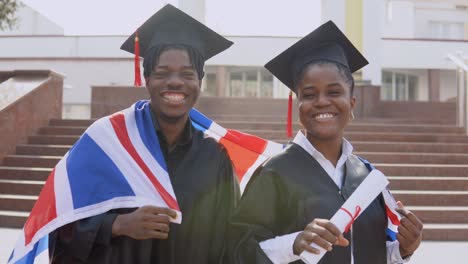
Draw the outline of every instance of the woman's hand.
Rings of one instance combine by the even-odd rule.
[[[413,254],[415,250],[419,247],[422,239],[422,234],[423,224],[420,220],[415,214],[410,211],[406,209],[402,203],[398,201],[397,203],[399,207],[395,210],[404,217],[400,220],[400,224],[398,228],[397,240],[399,241],[399,247],[402,258],[405,258]]]
[[[320,250],[309,245],[312,243],[314,243],[326,250],[330,252],[333,248],[333,245],[342,246],[348,246],[349,242],[343,235],[340,231],[330,220],[324,219],[315,219],[307,225],[304,231],[299,234],[296,238],[294,242],[293,249],[294,254],[299,255],[305,250],[311,253],[316,254],[320,254]]]

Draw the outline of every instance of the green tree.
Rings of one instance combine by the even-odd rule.
[[[18,20],[15,14],[17,10],[21,5],[21,3],[17,0],[0,0],[0,31],[8,29],[12,30],[17,24]]]

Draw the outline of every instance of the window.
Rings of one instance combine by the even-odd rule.
[[[215,96],[216,96],[217,92],[216,85],[216,74],[214,73],[207,73],[204,78],[202,83],[206,84],[205,88],[203,92],[204,95]]]
[[[238,72],[234,73],[230,73],[230,79],[229,84],[230,92],[230,96],[234,97],[238,97],[243,96],[242,92],[243,88],[243,74]]]
[[[392,100],[393,96],[393,77],[392,73],[387,72],[383,72],[382,77],[382,83],[381,96],[382,100]]]
[[[384,71],[382,75],[382,85],[381,98],[382,100],[399,101],[413,101],[417,100],[418,77],[404,73],[399,73]]]
[[[405,101],[407,88],[406,81],[406,75],[397,73],[395,75],[395,86],[394,90],[395,90],[394,94],[395,96],[394,97],[396,101]]]
[[[259,67],[231,67],[229,70],[229,96],[236,97],[265,97],[269,98],[273,97],[273,76],[269,73],[263,69]]]
[[[263,72],[262,73],[262,80],[260,93],[260,97],[272,98],[273,96],[273,75],[269,73]]]
[[[246,81],[244,87],[245,90],[244,95],[246,97],[257,97],[257,86],[258,82],[257,77],[257,71],[255,70],[256,71],[251,71],[245,72],[246,77]]]
[[[430,34],[430,38],[439,39],[464,39],[464,24],[461,22],[457,22],[437,21],[429,21]]]

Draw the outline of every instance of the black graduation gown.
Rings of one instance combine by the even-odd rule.
[[[137,240],[124,236],[111,238],[111,230],[112,224],[117,214],[129,212],[136,209],[117,209],[104,214],[77,221],[60,229],[54,255],[55,259],[53,263],[146,263],[222,263],[225,247],[227,222],[239,197],[239,191],[237,181],[233,172],[231,162],[225,149],[212,139],[203,137],[203,133],[199,131],[194,131],[192,144],[175,171],[174,175],[170,175],[174,191],[182,213],[182,224],[171,224],[168,240]]]
[[[355,156],[351,155],[347,161],[344,183],[341,192],[334,182],[314,158],[298,145],[292,144],[282,153],[274,157],[262,168],[257,171],[248,185],[236,210],[230,222],[229,259],[235,263],[272,263],[259,246],[259,242],[279,236],[301,231],[315,218],[330,219],[368,174],[369,172],[363,163]],[[360,216],[353,225],[353,232],[354,264],[369,263],[375,264],[386,263],[386,218],[383,199],[380,194]],[[350,263],[350,247],[341,247],[335,246],[332,252],[327,252],[319,263]],[[344,236],[350,239],[349,232]]]

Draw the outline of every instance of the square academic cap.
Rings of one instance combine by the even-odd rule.
[[[313,61],[322,60],[338,63],[350,69],[351,72],[355,72],[369,63],[332,21],[328,21],[313,31],[267,63],[265,66],[269,71],[289,88],[296,93],[293,81],[294,76],[306,65]]]
[[[146,51],[155,46],[163,44],[177,44],[190,46],[196,49],[203,57],[206,60],[230,47],[233,43],[212,30],[172,5],[168,4],[157,12],[138,28],[139,48],[139,52],[140,56],[144,57]],[[121,49],[129,52],[135,54],[135,46],[134,44],[136,33],[134,33],[122,44]]]

